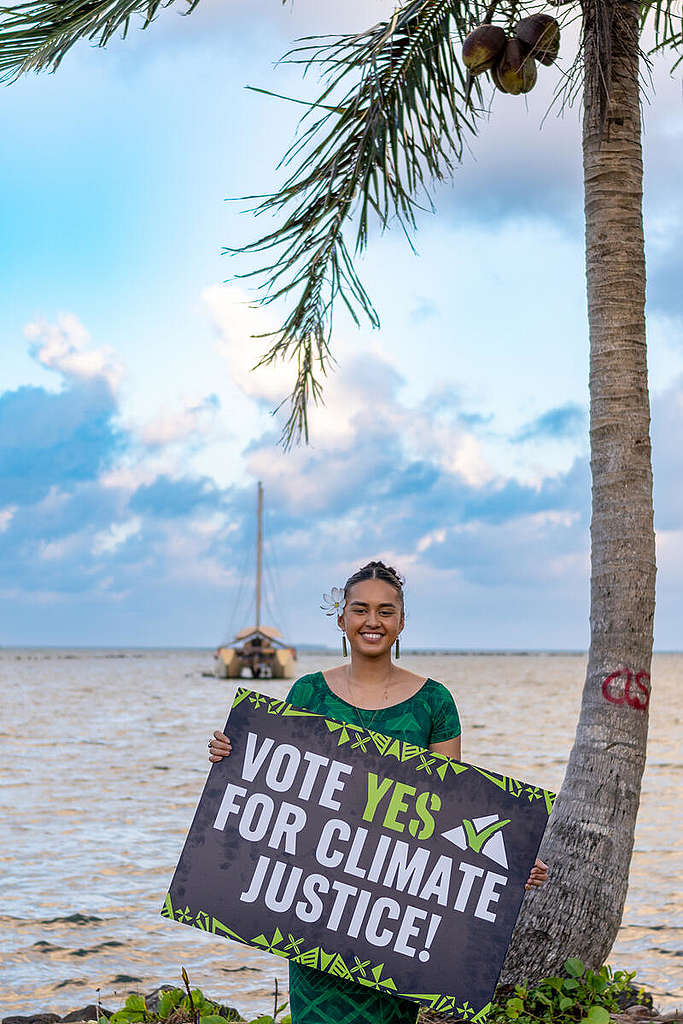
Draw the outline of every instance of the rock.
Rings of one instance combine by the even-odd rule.
[[[11,1016],[3,1018],[2,1024],[55,1024],[61,1020],[60,1016],[56,1014],[47,1012],[48,1013],[41,1013],[25,1016]]]
[[[653,1009],[653,998],[651,994],[640,989],[632,985],[630,985],[616,996],[616,1001],[622,1012],[627,1009],[632,1007]]]
[[[94,1004],[90,1004],[80,1010],[75,1010],[61,1018],[62,1024],[66,1022],[76,1022],[98,1020],[98,1007]],[[112,1016],[113,1011],[100,1006],[99,1011],[99,1015],[104,1016],[108,1018]]]
[[[165,984],[155,989],[147,995],[144,996],[147,1008],[151,1013],[157,1013],[160,999],[164,992],[183,987],[179,985]]]
[[[683,1009],[675,1009],[677,1010],[669,1011],[664,1014],[660,1014],[657,1019],[658,1022],[666,1022],[679,1021],[683,1021]]]
[[[629,1013],[630,1009],[617,1014],[610,1014],[610,1018],[617,1024],[648,1024],[651,1020],[655,1024],[660,1024],[660,1019],[655,1010],[639,1007],[643,1012],[639,1013]]]
[[[239,1011],[234,1007],[218,1004],[216,1012],[229,1021],[240,1021],[244,1020]]]

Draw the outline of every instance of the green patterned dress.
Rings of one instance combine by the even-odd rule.
[[[457,709],[450,693],[443,685],[428,678],[419,691],[410,698],[395,705],[375,711],[356,708],[333,693],[328,686],[321,671],[301,677],[294,683],[286,699],[293,705],[343,721],[349,722],[424,747],[456,737],[461,731]],[[419,1009],[416,1003],[380,992],[290,961],[289,966],[289,993],[292,1024],[414,1024]]]

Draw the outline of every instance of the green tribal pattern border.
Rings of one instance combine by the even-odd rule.
[[[349,723],[344,723],[295,707],[287,702],[266,696],[247,688],[239,687],[232,705],[233,709],[246,699],[256,709],[264,707],[268,714],[281,715],[285,717],[314,718],[323,719],[330,733],[337,733],[337,747],[350,744],[349,749],[365,753],[370,749],[384,757],[391,757],[402,763],[411,762],[416,772],[423,772],[425,776],[436,774],[442,781],[451,770],[456,776],[469,770],[475,770],[500,789],[519,799],[527,799],[530,803],[536,800],[544,800],[547,814],[551,812],[556,794],[550,791],[524,783],[511,777],[501,775],[473,766],[466,765],[446,756],[407,742]]]
[[[416,994],[399,992],[392,978],[383,976],[384,963],[374,965],[368,960],[361,960],[355,955],[353,965],[348,965],[339,953],[326,951],[321,945],[307,948],[303,938],[296,938],[290,933],[284,935],[277,927],[270,939],[263,933],[251,938],[241,936],[208,912],[201,910],[196,912],[189,907],[174,907],[168,893],[161,913],[162,917],[263,950],[280,957],[383,992],[404,996],[428,1008],[442,1012],[459,1014],[460,1018],[474,1024],[483,1024],[490,1008],[490,1002],[478,1011],[465,1000],[460,1006],[455,996],[436,993]]]

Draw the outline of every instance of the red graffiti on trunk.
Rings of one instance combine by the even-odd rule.
[[[650,674],[644,671],[635,672],[628,668],[622,668],[612,673],[605,678],[602,684],[602,693],[604,698],[611,703],[619,705],[626,704],[637,710],[646,710],[649,704],[650,694]]]

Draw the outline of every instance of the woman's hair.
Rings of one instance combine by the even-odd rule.
[[[344,585],[344,598],[347,599],[350,589],[356,584],[371,579],[378,579],[388,583],[396,590],[400,597],[402,607],[404,603],[403,585],[405,581],[393,567],[387,566],[381,561],[371,561],[349,577]]]

